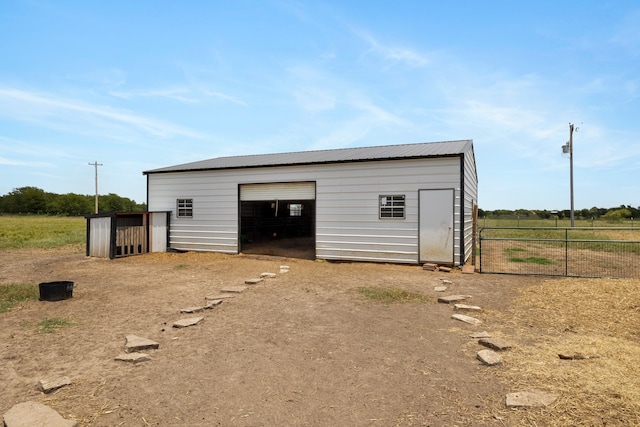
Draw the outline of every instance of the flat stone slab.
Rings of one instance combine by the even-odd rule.
[[[580,353],[560,353],[559,352],[558,357],[563,360],[586,360],[590,359],[599,358],[599,356],[588,355],[584,355]]]
[[[221,292],[234,293],[241,293],[247,290],[249,288],[246,286],[229,286],[224,288],[223,289],[222,287]]]
[[[214,299],[212,300],[208,300],[205,307],[203,308],[207,309],[211,309],[216,306],[220,305],[224,302],[223,301],[222,299]]]
[[[261,282],[263,282],[264,279],[262,278],[252,278],[250,279],[246,279],[244,283],[248,285],[253,285],[257,284]]]
[[[447,286],[435,286],[434,289],[434,291],[439,292],[445,292],[447,290]]]
[[[203,306],[195,306],[193,307],[189,307],[181,309],[180,308],[180,313],[192,313],[201,312],[206,308]]]
[[[263,272],[260,276],[262,278],[272,279],[277,277],[278,276],[274,273],[267,272]]]
[[[214,295],[206,296],[205,295],[205,300],[220,300],[225,299],[234,298],[235,296],[228,293],[222,293]]]
[[[471,338],[477,339],[484,338],[491,338],[491,335],[486,331],[482,331],[480,332],[474,333],[468,336]]]
[[[453,302],[462,301],[472,298],[470,295],[449,295],[447,296],[443,296],[438,298],[438,302],[441,303],[446,303],[448,304]]]
[[[192,318],[188,318],[177,320],[179,321],[174,322],[172,326],[175,328],[183,328],[193,326],[199,323],[203,320],[204,320],[204,317],[194,317]]]
[[[53,379],[43,379],[38,382],[38,388],[45,393],[49,393],[62,387],[67,386],[72,384],[72,382],[67,376],[59,378]]]
[[[494,350],[498,351],[502,351],[507,350],[512,348],[511,344],[504,340],[500,338],[481,338],[478,342],[479,344]]]
[[[478,306],[469,305],[457,303],[455,304],[454,305],[454,309],[460,311],[475,311],[477,312],[482,311],[482,308]]]
[[[4,426],[9,427],[75,427],[79,424],[76,421],[64,419],[60,414],[48,406],[32,401],[28,401],[15,405],[4,414]]]
[[[465,274],[471,274],[475,273],[475,266],[470,264],[465,264],[462,268],[462,273]]]
[[[475,325],[479,325],[483,322],[482,321],[476,318],[469,316],[461,314],[453,314],[451,317],[454,319],[470,324]]]
[[[533,390],[529,391],[523,391],[506,394],[506,407],[540,407],[547,406],[557,401],[558,395],[537,390]]]
[[[151,360],[151,358],[148,354],[135,352],[137,353],[127,353],[121,354],[115,357],[116,362],[117,361],[121,361],[133,363],[135,364],[138,363]]]
[[[477,359],[481,361],[483,364],[491,366],[503,363],[502,362],[502,356],[494,351],[493,350],[485,349],[486,350],[481,350],[477,352]]]
[[[141,337],[134,335],[127,335],[125,338],[125,348],[127,353],[135,352],[143,350],[152,349],[159,349],[159,343],[146,338]]]

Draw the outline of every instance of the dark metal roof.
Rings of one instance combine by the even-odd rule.
[[[472,140],[460,140],[456,141],[437,142],[381,146],[337,149],[272,154],[252,155],[221,157],[145,171],[143,174],[176,172],[244,168],[283,166],[349,162],[372,161],[414,158],[445,157],[463,154],[472,148]]]

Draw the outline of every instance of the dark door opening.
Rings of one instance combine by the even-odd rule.
[[[240,201],[240,244],[241,252],[249,254],[258,254],[282,256],[307,259],[315,259],[315,200],[274,200],[270,201]]]

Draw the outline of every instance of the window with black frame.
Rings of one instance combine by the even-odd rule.
[[[379,195],[379,219],[405,219],[405,195]]]
[[[176,216],[179,218],[193,218],[193,199],[177,199],[177,205]]]

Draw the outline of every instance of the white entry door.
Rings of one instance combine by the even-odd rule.
[[[419,190],[419,222],[420,262],[427,262],[453,264],[454,260],[454,251],[453,247],[454,239],[454,189],[434,189],[432,190]]]

